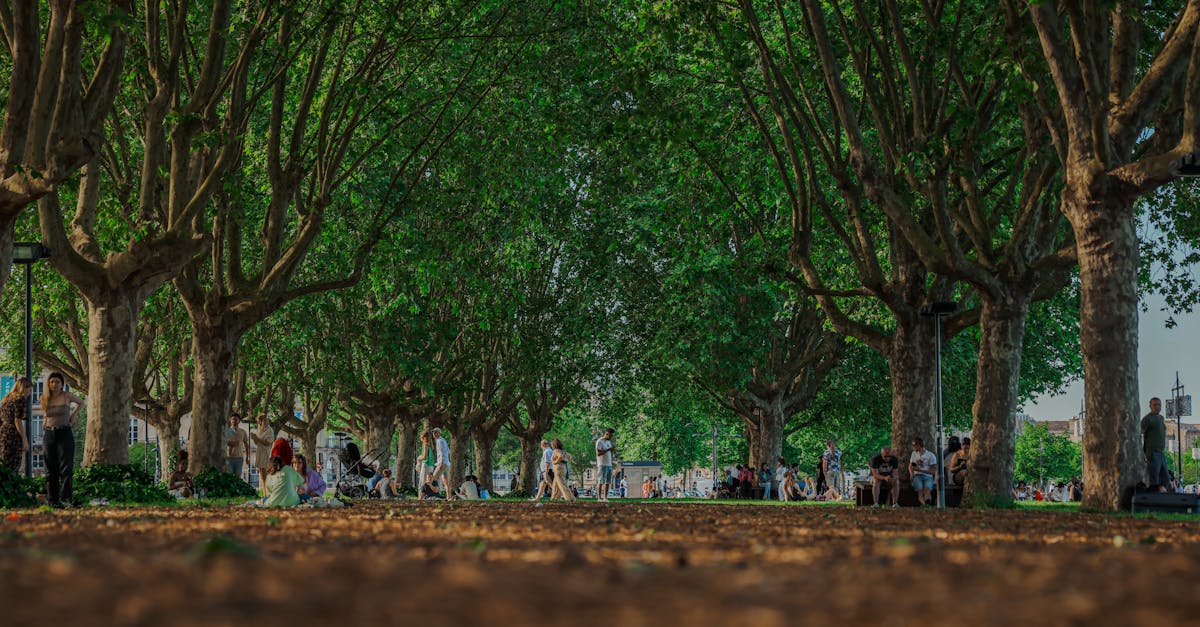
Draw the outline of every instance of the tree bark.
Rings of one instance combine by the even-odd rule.
[[[299,436],[302,454],[304,455],[310,466],[315,468],[319,459],[317,449],[318,432],[314,432],[310,430],[306,430]]]
[[[169,478],[174,470],[174,463],[179,451],[179,438],[180,424],[179,420],[166,419],[154,421],[153,425],[158,434],[160,453],[160,465],[163,478]]]
[[[467,473],[466,469],[467,455],[471,438],[466,429],[452,431],[444,427],[444,436],[448,436],[450,451],[450,487],[451,491],[457,488],[463,481]]]
[[[787,420],[780,402],[781,398],[775,397],[771,401],[767,409],[758,411],[752,424],[747,423],[747,432],[750,436],[749,461],[750,465],[756,469],[761,468],[764,463],[773,468],[775,460],[782,454],[785,426]]]
[[[396,468],[394,472],[394,478],[402,487],[416,488],[418,479],[415,478],[414,469],[417,463],[418,448],[420,442],[419,438],[420,422],[415,420],[397,420],[398,441],[396,463]]]
[[[1024,293],[1003,300],[983,295],[980,325],[981,336],[977,363],[976,394],[973,411],[972,447],[963,499],[964,504],[975,506],[1004,507],[1011,505],[1015,454],[1016,421],[1015,415],[1026,321],[1028,317],[1032,294]]]
[[[377,463],[380,470],[388,467],[392,452],[392,440],[396,429],[394,417],[390,416],[380,416],[372,415],[367,418],[366,428],[363,435],[363,455],[379,453]]]
[[[226,451],[224,433],[229,416],[237,347],[240,337],[220,327],[193,324],[193,357],[195,361],[194,393],[191,417],[191,431],[189,441],[189,467],[194,476],[207,467],[223,469]]]
[[[498,439],[500,427],[498,423],[493,430],[483,429],[474,429],[471,434],[471,438],[474,445],[475,467],[475,474],[480,484],[490,492],[494,492],[492,482],[494,463],[493,455],[495,445]]]
[[[1071,221],[1078,244],[1081,287],[1081,340],[1087,389],[1084,440],[1084,508],[1125,511],[1130,506],[1134,487],[1145,475],[1144,457],[1141,450],[1138,393],[1138,242],[1131,201],[1121,202],[1122,195],[1103,189],[1090,194],[1069,183],[1064,195],[1064,211]]]
[[[898,316],[896,330],[890,338],[886,353],[892,389],[892,446],[901,462],[901,480],[908,480],[908,459],[912,450],[912,439],[921,437],[929,450],[935,450],[933,401],[936,375],[934,326],[932,320],[911,315],[906,318]]]
[[[538,485],[538,475],[542,452],[540,447],[541,435],[526,434],[520,435],[521,459],[519,473],[519,486],[532,496],[536,492]]]
[[[121,291],[113,291],[108,302],[96,302],[90,299],[87,304],[89,325],[88,380],[87,411],[89,416],[83,461],[84,465],[129,463],[129,426],[132,413],[131,394],[137,344],[136,328],[140,305],[140,300],[129,298]]]

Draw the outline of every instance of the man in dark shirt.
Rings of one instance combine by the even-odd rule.
[[[1156,397],[1150,400],[1150,412],[1141,419],[1141,432],[1143,436],[1143,450],[1146,460],[1148,477],[1147,481],[1151,488],[1156,488],[1161,492],[1166,492],[1170,483],[1164,451],[1166,443],[1166,429],[1164,417],[1159,413],[1161,408],[1161,400]]]
[[[889,491],[892,507],[898,507],[899,483],[898,467],[899,463],[898,458],[892,455],[892,450],[890,446],[884,446],[879,454],[870,459],[869,464],[873,481],[872,482],[873,503],[877,506],[882,506],[880,499],[881,486],[886,483],[889,487]]]

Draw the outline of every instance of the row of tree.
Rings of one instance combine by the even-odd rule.
[[[125,462],[128,418],[137,407],[171,443],[189,414],[192,470],[221,463],[227,412],[265,412],[312,451],[321,429],[336,425],[411,469],[420,428],[441,425],[452,441],[454,472],[462,476],[468,450],[486,483],[503,432],[520,441],[523,479],[532,487],[538,442],[562,414],[624,425],[647,454],[695,459],[699,433],[722,421],[744,435],[750,463],[770,462],[792,434],[833,427],[854,438],[888,415],[892,444],[904,455],[914,436],[933,441],[934,348],[944,348],[948,414],[971,417],[975,446],[966,498],[979,505],[1011,501],[1018,402],[1085,370],[1087,506],[1120,508],[1140,476],[1136,374],[1138,274],[1137,202],[1176,178],[1174,168],[1195,146],[1200,77],[1200,0],[1154,8],[1131,2],[1003,2],[810,0],[652,3],[497,3],[478,1],[285,4],[213,0],[199,3],[56,2],[3,8],[7,107],[1,137],[0,264],[8,265],[14,233],[48,243],[56,275],[38,285],[38,360],[62,372],[88,397],[85,463]],[[962,303],[937,337],[923,306],[947,299]]]

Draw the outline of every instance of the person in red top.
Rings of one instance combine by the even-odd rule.
[[[749,498],[752,492],[754,481],[754,474],[748,465],[747,466],[743,466],[739,474],[739,482],[742,495],[743,498]]]
[[[280,437],[275,440],[272,446],[271,453],[271,457],[279,457],[282,461],[284,466],[291,466],[293,458],[293,449],[287,439]]]

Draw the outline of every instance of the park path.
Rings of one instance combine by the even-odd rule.
[[[9,513],[0,528],[0,605],[4,626],[66,621],[78,625],[394,624],[445,625],[757,625],[964,625],[1061,624],[1200,624],[1194,583],[1200,575],[1200,524],[1186,519],[1153,519],[1047,511],[936,511],[654,503],[594,504],[400,502],[360,504],[345,510],[266,510],[231,508],[138,508]]]

